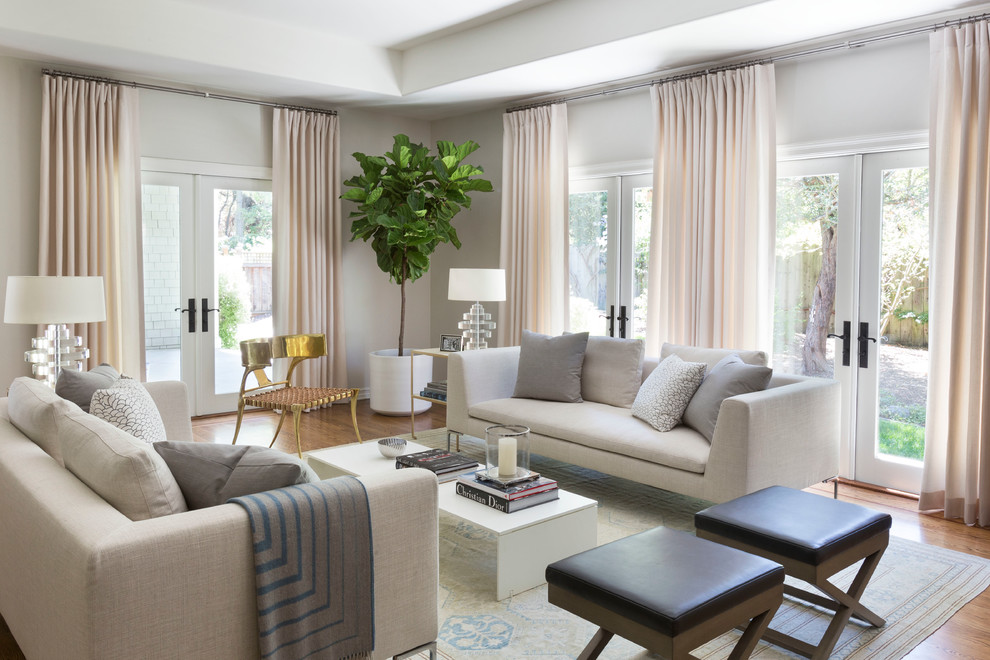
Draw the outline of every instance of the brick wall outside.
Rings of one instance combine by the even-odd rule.
[[[142,207],[146,349],[178,348],[180,344],[180,327],[185,315],[175,311],[175,307],[185,307],[179,300],[180,291],[179,254],[179,188],[174,186],[142,185]]]

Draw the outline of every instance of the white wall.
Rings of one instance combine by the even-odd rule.
[[[455,217],[453,222],[462,245],[460,251],[449,245],[440,245],[431,261],[431,346],[438,346],[440,334],[462,334],[456,326],[470,306],[468,302],[447,300],[449,268],[497,268],[499,263],[502,157],[502,110],[496,109],[433,122],[432,127],[433,141],[448,140],[460,144],[471,139],[481,146],[466,161],[485,170],[483,177],[493,182],[494,191],[490,193],[473,193],[471,208],[463,211]],[[498,303],[484,303],[486,312],[490,312],[494,321],[498,324]],[[489,346],[496,346],[494,332]]]
[[[0,198],[3,210],[0,214],[0,285],[5,297],[7,277],[11,275],[33,275],[37,273],[38,253],[38,228],[41,113],[41,64],[0,56],[0,165]],[[28,349],[31,337],[36,335],[35,326],[0,324],[0,395],[5,395],[7,386],[15,377],[31,374],[24,360],[24,351]]]
[[[879,44],[776,64],[777,122],[777,144],[785,145],[927,130],[929,106],[929,52],[927,35],[917,35]]]

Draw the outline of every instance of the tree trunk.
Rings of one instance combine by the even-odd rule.
[[[404,332],[406,305],[406,296],[405,287],[406,283],[407,261],[404,253],[402,263],[402,278],[400,282],[400,296],[401,300],[400,307],[400,322],[398,340],[398,357],[404,356]]]
[[[804,341],[802,370],[805,375],[820,376],[832,376],[832,371],[828,365],[826,357],[826,345],[830,322],[834,309],[836,286],[836,267],[837,245],[835,225],[820,221],[822,241],[822,266],[814,289]]]

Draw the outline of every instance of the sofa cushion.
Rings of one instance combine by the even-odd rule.
[[[80,410],[60,416],[57,423],[58,438],[65,467],[117,510],[132,520],[143,520],[189,510],[180,489],[163,459],[146,443],[102,420]]]
[[[120,377],[119,372],[109,364],[103,363],[85,372],[66,369],[60,371],[56,384],[55,391],[59,396],[73,402],[86,412],[90,412],[90,405],[94,392],[99,389],[111,387]]]
[[[679,426],[666,433],[658,432],[648,424],[634,417],[630,409],[586,401],[578,404],[508,398],[485,401],[470,407],[472,417],[499,424],[520,424],[528,426],[533,434],[556,438],[609,452],[695,473],[705,473],[711,446],[699,433],[685,426]],[[610,466],[604,464],[592,466],[608,473]],[[533,452],[540,453],[537,439],[533,446]]]
[[[683,360],[693,362],[705,362],[709,370],[713,368],[719,361],[728,356],[734,354],[738,355],[744,363],[764,366],[768,365],[768,356],[764,351],[754,350],[741,350],[717,348],[708,348],[664,343],[661,348],[660,359],[661,361],[671,355],[676,355]]]
[[[225,503],[231,498],[319,480],[311,468],[298,458],[280,451],[264,447],[193,442],[158,442],[153,445],[155,451],[163,458],[177,482],[190,509],[200,509]]]
[[[117,380],[110,388],[96,390],[93,395],[90,410],[91,414],[111,424],[137,438],[150,443],[167,440],[164,423],[154,400],[142,384],[132,379],[124,378]]]
[[[585,332],[570,334],[554,337],[524,330],[520,348],[519,364],[513,397],[569,402],[582,402],[581,391],[582,370],[589,333]]]
[[[77,405],[60,397],[44,382],[28,377],[19,377],[14,380],[9,389],[8,396],[8,415],[12,424],[60,464],[63,463],[57,435],[57,418],[70,412],[82,412]]]
[[[675,355],[671,355],[662,361],[641,386],[631,409],[634,416],[645,421],[659,431],[666,432],[680,424],[683,413],[705,376],[705,363],[685,362]]]
[[[640,377],[644,358],[644,341],[637,339],[626,339],[603,336],[589,336],[581,376],[581,395],[584,400],[591,401],[629,408],[635,399],[641,383]]]
[[[766,389],[773,371],[768,367],[745,364],[738,355],[732,354],[719,361],[701,383],[684,412],[683,417],[684,423],[699,432],[710,441],[713,436],[721,403],[726,398],[742,394]]]

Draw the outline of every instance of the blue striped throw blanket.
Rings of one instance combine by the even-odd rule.
[[[262,658],[277,660],[312,658],[336,660],[369,656],[374,646],[373,554],[368,501],[363,484],[352,476],[314,482],[231,499],[246,509],[250,518],[255,559],[260,650]]]

